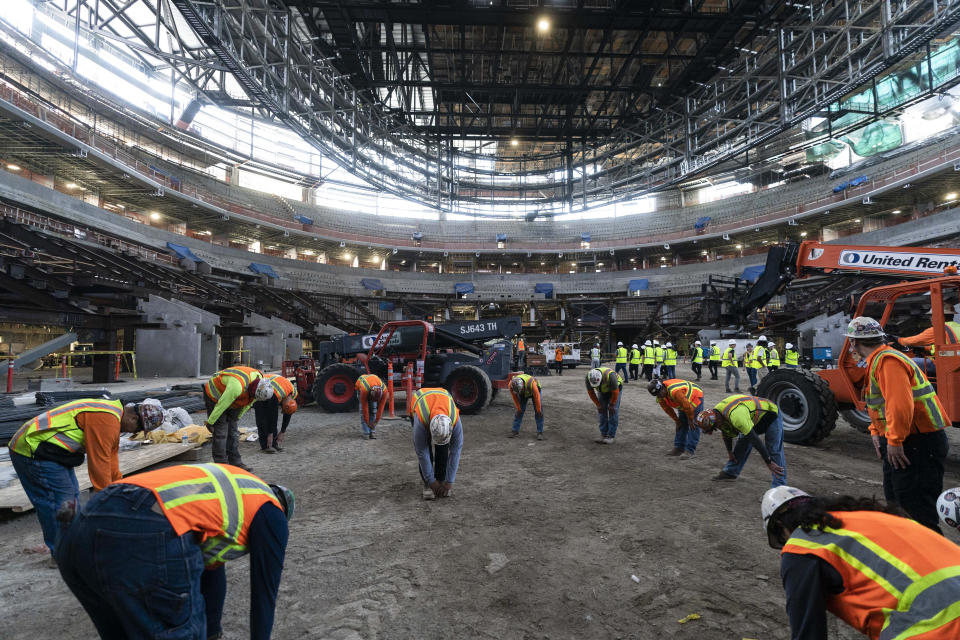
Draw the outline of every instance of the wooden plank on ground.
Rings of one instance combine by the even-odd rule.
[[[134,449],[119,452],[119,464],[120,472],[125,476],[150,466],[179,456],[201,446],[197,443],[183,444],[168,443],[142,446]],[[0,509],[11,509],[15,512],[25,512],[33,508],[18,480],[14,480],[10,485],[0,490]],[[75,469],[80,490],[83,491],[92,487],[87,470],[86,462]],[[8,461],[5,465],[10,466]]]

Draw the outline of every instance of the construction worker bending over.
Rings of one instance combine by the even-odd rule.
[[[629,369],[630,379],[634,380],[638,380],[640,375],[640,368],[642,357],[638,344],[634,343],[629,354]]]
[[[673,346],[671,342],[667,342],[664,346],[664,362],[662,372],[662,377],[671,379],[676,377],[676,372],[675,372],[677,361],[677,351]]]
[[[732,395],[717,404],[715,408],[701,412],[697,417],[696,424],[707,436],[716,429],[720,429],[728,455],[728,462],[713,480],[735,480],[740,474],[752,449],[759,452],[772,475],[771,486],[776,487],[786,484],[786,466],[783,447],[783,426],[777,405],[766,399],[744,395]]]
[[[828,630],[827,610],[855,629],[873,640],[900,638],[950,639],[960,637],[960,618],[956,610],[960,595],[960,547],[909,519],[896,506],[887,506],[873,499],[842,496],[827,498],[813,497],[798,489],[782,486],[768,490],[762,498],[761,511],[770,546],[781,551],[780,568],[792,638],[796,640],[827,640]]]
[[[695,341],[691,356],[691,369],[697,376],[696,380],[700,382],[702,375],[702,366],[704,359],[704,350],[700,341]]]
[[[711,380],[718,380],[719,367],[722,359],[720,345],[716,342],[712,342],[710,348],[708,367],[711,375]]]
[[[653,376],[657,378],[663,377],[662,369],[664,361],[664,350],[657,339],[653,341],[655,363],[654,364]]]
[[[444,388],[423,388],[415,391],[411,407],[414,445],[419,462],[419,470],[424,485],[423,494],[424,499],[431,500],[437,497],[448,497],[451,493],[457,471],[463,443],[463,429],[458,410],[452,397]]]
[[[884,493],[888,502],[896,503],[918,522],[939,532],[936,500],[942,490],[944,463],[948,450],[948,442],[944,427],[950,423],[933,387],[925,375],[911,358],[885,344],[883,329],[877,321],[866,317],[856,317],[849,323],[846,334],[851,350],[866,360],[867,379],[866,404],[871,420],[870,431],[878,458],[882,459]]]
[[[598,413],[600,436],[594,441],[599,444],[613,444],[618,427],[618,416],[623,382],[618,373],[602,366],[589,371],[586,377],[586,387],[589,396],[596,406]]]
[[[376,439],[375,429],[383,414],[385,405],[384,388],[382,380],[378,376],[371,374],[363,374],[357,380],[355,385],[359,406],[361,424],[363,436],[369,439]]]
[[[158,427],[163,422],[163,409],[157,404],[124,404],[120,401],[95,398],[70,401],[44,412],[23,424],[13,435],[8,444],[11,461],[23,489],[36,511],[43,532],[44,546],[28,549],[32,553],[54,552],[58,528],[55,514],[64,502],[78,503],[79,487],[74,468],[83,463],[86,454],[88,476],[95,492],[103,490],[106,486],[122,477],[119,468],[119,441],[121,433],[133,433]]]
[[[544,426],[541,396],[541,386],[534,376],[524,374],[513,377],[510,383],[510,392],[516,411],[510,437],[518,437],[520,428],[528,400],[532,400],[535,413],[535,419],[537,430],[537,440],[544,440],[543,431]]]
[[[655,354],[655,350],[650,340],[644,341],[642,361],[643,367],[643,374],[648,382],[653,379],[653,372],[656,360]]]
[[[599,343],[595,344],[590,353],[591,359],[591,368],[598,368],[601,364],[601,351]]]
[[[735,382],[735,392],[740,392],[739,385],[740,376],[739,371],[739,365],[736,353],[736,340],[731,340],[723,354],[721,364],[726,373],[725,382],[725,391],[731,394],[730,383],[730,378],[734,376]]]
[[[680,379],[657,380],[650,381],[648,388],[649,393],[657,398],[657,402],[663,410],[674,422],[676,427],[673,448],[666,456],[678,456],[684,460],[694,458],[700,434],[695,421],[703,406],[703,393],[701,387]]]
[[[934,329],[931,327],[913,336],[896,338],[898,343],[904,346],[917,349],[922,348],[927,348],[926,354],[933,356]],[[954,322],[955,313],[953,304],[945,304],[943,309],[944,319],[944,331],[947,344],[960,344],[960,323]],[[914,362],[918,364],[927,375],[936,375],[935,361],[930,357],[913,357]]]
[[[281,445],[292,416],[298,409],[297,397],[298,393],[296,387],[288,378],[272,374],[265,374],[263,378],[263,384],[268,384],[273,393],[267,400],[255,404],[254,408],[261,451],[270,454],[282,451]],[[283,415],[282,424],[278,432],[277,426],[281,411]]]
[[[562,376],[563,372],[564,365],[563,361],[564,351],[563,347],[557,346],[555,350],[555,363],[557,371],[557,376]]]
[[[615,359],[615,370],[620,376],[624,384],[626,384],[629,378],[627,371],[627,367],[628,353],[622,342],[618,342]]]
[[[65,531],[56,554],[63,579],[90,616],[101,638],[129,638],[212,639],[221,637],[221,620],[227,587],[225,562],[250,554],[250,639],[269,640],[288,536],[288,521],[294,513],[294,496],[288,488],[270,484],[234,465],[206,464],[173,466],[129,477],[106,488],[91,499]]]
[[[254,402],[268,400],[273,394],[273,388],[267,384],[260,385],[263,375],[259,370],[243,366],[235,366],[218,372],[204,385],[206,410],[208,415],[205,427],[213,434],[212,445],[213,462],[228,463],[248,470],[252,470],[243,464],[239,450],[239,440],[238,421],[249,409]]]
[[[794,349],[794,345],[791,343],[786,343],[785,345],[784,364],[785,368],[794,369],[798,368],[799,360],[799,353]]]

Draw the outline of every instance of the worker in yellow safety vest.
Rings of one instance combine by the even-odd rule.
[[[664,347],[664,364],[663,377],[671,379],[676,377],[677,351],[673,346],[671,342],[667,342]]]
[[[649,381],[653,379],[653,371],[656,360],[655,351],[651,340],[645,340],[643,348],[643,355],[642,360],[644,377]]]
[[[268,400],[273,394],[273,388],[268,384],[260,384],[264,375],[259,370],[244,366],[235,366],[219,371],[204,384],[204,399],[208,416],[204,426],[213,434],[211,454],[214,462],[231,464],[249,471],[252,469],[243,464],[239,450],[239,440],[238,421],[250,408],[254,402]]]
[[[615,371],[619,374],[623,384],[625,384],[629,381],[629,377],[627,369],[628,356],[628,352],[623,343],[618,341],[615,356]]]
[[[760,369],[766,367],[766,336],[759,336],[757,344],[751,349],[749,362],[746,366],[747,372],[750,379],[750,392],[755,393],[759,377]]]
[[[653,376],[657,378],[661,377],[662,368],[664,363],[664,350],[657,339],[653,341],[655,361]]]
[[[771,487],[777,487],[786,484],[786,465],[783,446],[783,425],[778,406],[774,402],[753,396],[734,394],[717,403],[713,409],[702,411],[697,417],[697,426],[708,436],[716,429],[720,430],[728,456],[728,462],[714,479],[724,481],[735,480],[740,474],[751,451],[756,449],[771,472]]]
[[[702,374],[702,366],[704,359],[704,350],[700,341],[695,341],[691,354],[691,368],[697,375],[696,381],[700,381]]]
[[[794,349],[794,345],[791,343],[785,343],[784,365],[787,368],[797,369],[799,362],[799,353]]]
[[[711,380],[718,380],[718,371],[722,359],[720,345],[716,342],[712,342],[710,347],[709,362],[708,367],[711,374]]]
[[[737,344],[735,340],[730,340],[727,348],[724,352],[722,358],[721,363],[726,373],[725,382],[725,392],[732,393],[730,389],[730,379],[732,376],[735,380],[735,392],[740,392],[739,385],[740,376],[738,360],[736,354],[736,348]]]
[[[780,357],[775,343],[771,342],[770,341],[767,353],[767,363],[769,371],[774,371],[778,369],[780,365]]]
[[[636,343],[634,343],[629,354],[629,367],[630,379],[638,381],[641,362],[641,352]]]
[[[925,347],[924,357],[915,357],[914,360],[928,376],[936,375],[935,360],[931,359],[934,354],[934,329],[931,327],[913,336],[896,338],[897,342],[904,346],[919,349]],[[956,316],[953,305],[948,303],[943,307],[945,341],[950,345],[960,344],[960,323],[953,321]]]

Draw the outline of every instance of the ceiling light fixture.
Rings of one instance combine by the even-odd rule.
[[[516,147],[514,146],[518,146],[519,142],[518,139],[514,138],[513,137],[510,141],[510,145]]]
[[[801,238],[802,237],[805,237],[809,234],[805,231],[804,231],[800,233]]]
[[[151,212],[150,215],[150,219],[153,221],[159,221],[161,217],[160,213],[156,212]]]
[[[549,19],[545,17],[541,17],[537,22],[537,30],[544,33],[550,30],[551,23]]]
[[[956,192],[950,192],[945,195],[945,199],[949,201],[950,200],[956,200],[958,195]]]
[[[15,164],[8,164],[7,163],[6,168],[11,171],[20,171],[21,167]]]

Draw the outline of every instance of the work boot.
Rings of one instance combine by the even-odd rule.
[[[242,462],[232,463],[232,466],[235,466],[244,470],[248,472],[252,472],[253,470],[254,469],[250,466],[245,464],[241,461]]]
[[[511,430],[511,431],[508,435],[509,438],[515,438],[519,437],[519,431],[515,431]]]
[[[602,435],[594,440],[595,443],[599,444],[603,444],[607,437]]]
[[[612,437],[605,437],[607,438],[603,438],[601,442],[604,444],[613,444],[614,442],[614,438]]]
[[[434,500],[436,497],[432,489],[428,487],[424,487],[422,495],[424,500]]]
[[[269,446],[261,449],[261,453],[269,454],[273,454],[276,453],[276,449],[271,446]]]
[[[376,436],[374,431],[371,431],[369,434],[369,439],[376,439]]]
[[[728,388],[726,388],[725,391],[727,393],[732,393],[730,389]]]
[[[734,392],[736,393],[740,393],[741,391],[740,389],[735,387],[735,388]]]
[[[735,480],[738,478],[723,471],[720,471],[717,475],[712,478],[712,480],[719,481],[730,481]]]
[[[283,450],[283,448],[277,444],[274,444],[273,447],[276,452],[282,452]]]
[[[674,448],[665,454],[665,456],[670,457],[674,457],[679,456],[683,453],[683,449],[679,448]]]
[[[695,457],[695,453],[693,452],[683,452],[679,457],[680,460],[687,460],[691,459]]]
[[[536,439],[539,441],[543,441],[545,438],[544,434],[542,432],[538,432]]]

